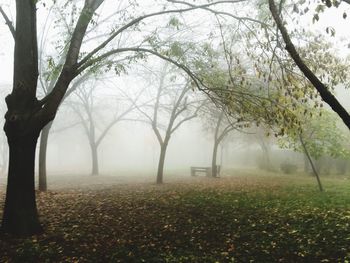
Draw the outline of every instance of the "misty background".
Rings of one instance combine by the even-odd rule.
[[[131,177],[137,177],[142,174],[153,178],[157,170],[160,148],[156,138],[150,126],[138,120],[140,116],[135,109],[130,115],[136,120],[128,120],[116,123],[107,134],[98,149],[100,174],[107,175]],[[72,96],[60,108],[50,133],[48,146],[47,159],[48,181],[52,175],[89,175],[91,168],[91,155],[87,138],[84,134],[84,129],[76,113],[68,104],[77,105],[77,100]],[[177,175],[190,176],[190,166],[201,166],[208,167],[211,163],[213,143],[213,132],[205,128],[206,118],[198,117],[186,123],[175,132],[169,144],[166,158],[165,173],[165,180]],[[260,141],[265,139],[271,149],[271,159],[274,169],[278,170],[282,162],[289,161],[302,166],[303,162],[303,155],[289,150],[280,149],[272,136],[259,139],[253,131],[247,130],[242,132],[235,131],[223,142],[218,154],[218,164],[222,166],[224,175],[225,170],[240,169],[252,169],[261,168],[261,158],[263,154]],[[97,85],[93,95],[96,107],[96,114],[97,132],[102,129],[118,108],[118,104],[127,103],[127,99],[111,102],[109,98],[120,96],[120,89],[126,92],[131,91],[135,94],[145,86],[149,85],[138,78],[139,68],[130,66],[126,74],[122,73],[118,76],[101,75],[101,78],[112,79],[108,85],[91,81],[89,85]],[[1,61],[0,88],[0,113],[3,117],[6,110],[4,103],[5,96],[10,93],[12,80],[12,67],[8,66],[13,64],[13,42],[5,24],[0,23],[0,57]],[[325,18],[316,25],[310,23],[310,17],[306,16],[301,18],[301,22],[317,31],[322,30],[331,23],[337,24],[337,39],[342,39],[347,33],[346,21],[342,20],[335,9],[326,10]],[[6,176],[7,163],[6,156],[7,147],[5,135],[1,131],[0,136],[2,156],[2,176]],[[350,108],[350,96],[342,87],[338,87],[336,93],[341,103],[348,109]],[[199,18],[191,14],[189,21],[194,25],[202,25],[203,18]],[[155,58],[143,63],[149,66],[159,66],[162,62]],[[113,2],[107,0],[103,8],[105,12]],[[55,35],[57,29],[53,29],[49,34],[48,38]],[[348,51],[342,41],[339,48]],[[13,6],[7,0],[10,12]],[[191,91],[196,96],[203,96],[197,92]],[[39,12],[48,12],[44,8],[40,8]],[[153,10],[149,2],[148,9]],[[1,118],[1,127],[3,124],[3,118]],[[42,25],[44,21],[37,22]]]

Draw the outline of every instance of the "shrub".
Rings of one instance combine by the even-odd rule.
[[[291,174],[296,172],[297,170],[297,165],[286,162],[282,163],[281,163],[280,167],[282,171],[286,174]]]

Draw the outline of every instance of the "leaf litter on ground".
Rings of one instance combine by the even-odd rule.
[[[45,229],[44,234],[27,238],[15,238],[5,235],[0,238],[0,262],[350,262],[350,184],[348,180],[330,179],[325,181],[326,193],[319,193],[311,178],[272,176],[252,176],[248,177],[236,176],[217,179],[197,178],[169,183],[159,186],[147,183],[126,184],[84,189],[60,189],[55,191],[37,192],[37,203],[41,221]],[[1,192],[2,199],[5,192]]]

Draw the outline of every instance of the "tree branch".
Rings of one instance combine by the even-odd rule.
[[[136,106],[132,105],[122,113],[116,118],[110,122],[110,123],[101,134],[97,140],[96,143],[96,145],[99,145],[103,139],[107,134],[110,129],[117,123],[123,120],[123,116],[124,117],[128,114],[133,110],[136,108],[134,107]]]
[[[147,18],[166,14],[177,13],[181,13],[193,10],[207,7],[218,4],[227,3],[235,3],[245,1],[247,0],[237,0],[235,1],[219,1],[212,3],[205,4],[198,6],[191,7],[182,9],[178,9],[161,11],[144,15],[137,18],[131,21],[125,25],[120,28],[102,43],[93,50],[88,54],[78,63],[78,67],[80,67],[87,62],[98,52],[102,49],[116,37],[127,29],[137,24],[143,20]]]
[[[12,22],[4,11],[1,5],[0,8],[0,12],[2,15],[12,35],[14,40],[15,40],[15,38],[16,34],[15,29]]]
[[[268,25],[265,23],[261,21],[248,17],[244,17],[236,16],[232,14],[227,12],[214,10],[208,7],[203,7],[197,6],[193,4],[184,1],[172,0],[166,0],[169,2],[173,3],[186,5],[194,8],[197,7],[204,10],[208,11],[216,15],[222,15],[230,17],[240,21],[244,20],[260,24],[267,27]],[[222,3],[232,3],[243,2],[244,0],[240,1],[219,1]]]
[[[153,50],[139,47],[131,47],[129,48],[121,48],[112,50],[94,59],[93,59],[86,63],[76,71],[75,75],[79,74],[84,70],[93,64],[105,58],[114,54],[125,52],[138,52],[149,53],[158,57],[173,64],[184,71],[193,81],[196,86],[197,86],[199,90],[202,90],[201,86],[205,85],[193,74],[189,68],[182,64],[176,61]]]
[[[233,130],[237,129],[236,128],[234,125],[234,124],[231,123],[231,124],[225,127],[225,128],[220,135],[217,140],[219,142],[221,142],[227,134]]]
[[[58,107],[62,100],[66,92],[71,81],[75,77],[74,73],[77,67],[76,66],[79,55],[82,42],[86,32],[87,28],[90,23],[94,13],[104,0],[86,0],[83,8],[81,11],[72,36],[66,58],[60,74],[54,87],[50,93],[43,99],[44,105],[42,113],[44,115],[44,119],[47,118],[50,120],[53,119],[57,111]]]
[[[269,7],[272,15],[275,21],[277,26],[281,33],[283,38],[286,45],[285,49],[286,49],[298,67],[303,73],[308,80],[309,80],[319,93],[321,97],[340,117],[348,128],[350,129],[350,115],[323,83],[319,79],[310,69],[304,62],[301,58],[290,38],[286,28],[283,23],[278,13],[274,0],[269,0]]]

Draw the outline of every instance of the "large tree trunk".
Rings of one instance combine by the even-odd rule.
[[[167,143],[163,143],[161,146],[159,161],[158,166],[157,174],[157,178],[156,183],[158,184],[162,184],[163,182],[163,175],[165,159],[167,147]]]
[[[49,122],[43,129],[41,133],[40,139],[39,158],[39,187],[38,187],[40,191],[46,191],[47,189],[47,170],[46,163],[47,149],[49,133],[53,122]]]
[[[83,37],[95,11],[103,1],[86,1],[75,28],[70,43],[65,63],[53,90],[49,95],[39,102],[36,97],[38,74],[38,57],[36,19],[36,1],[30,0],[16,0],[16,15],[13,86],[11,94],[6,97],[6,101],[8,110],[5,116],[6,121],[4,129],[7,136],[9,147],[9,166],[7,190],[2,224],[1,228],[3,232],[21,235],[29,235],[41,232],[42,228],[39,222],[35,200],[35,194],[34,173],[36,144],[41,130],[49,121],[53,120],[59,106],[71,80],[76,76],[74,67],[77,62]]]
[[[218,173],[217,168],[217,153],[219,142],[216,140],[215,140],[213,149],[212,158],[212,177],[217,177]]]
[[[99,173],[98,156],[98,148],[96,144],[94,143],[90,143],[91,152],[92,162],[92,166],[91,175],[98,175]]]
[[[2,225],[2,231],[4,232],[22,236],[35,234],[41,232],[42,228],[39,222],[35,198],[34,176],[35,154],[37,139],[39,135],[39,132],[35,132],[27,134],[24,136],[16,136],[16,132],[7,132],[9,148],[9,161],[8,180],[6,197]]]
[[[36,94],[38,71],[37,39],[36,28],[36,1],[28,0],[16,0],[16,25],[14,61],[13,88],[11,94],[6,97],[6,101],[8,110],[5,115],[6,122],[4,127],[9,145],[9,156],[8,179],[6,197],[3,218],[1,227],[3,232],[21,235],[29,235],[41,232],[42,228],[39,222],[35,200],[34,170],[35,162],[35,153],[37,141],[40,131],[46,123],[44,119],[39,116],[41,108],[36,98]]]

